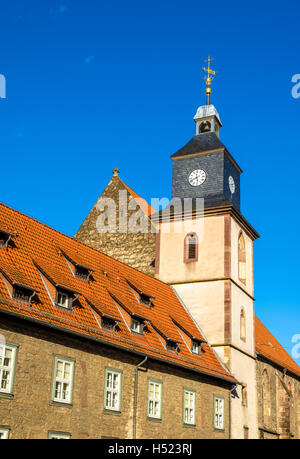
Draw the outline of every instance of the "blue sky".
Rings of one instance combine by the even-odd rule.
[[[201,67],[208,54],[215,57],[215,67],[218,71],[212,101],[219,111],[223,124],[221,139],[243,169],[242,186],[242,212],[262,236],[255,244],[256,313],[291,353],[291,337],[300,332],[299,260],[299,170],[300,166],[299,127],[300,99],[291,98],[292,76],[300,73],[299,1],[276,2],[255,0],[251,2],[229,1],[200,2],[192,0],[143,2],[134,0],[121,1],[85,0],[15,0],[8,2],[1,0],[0,71],[7,79],[7,99],[0,99],[0,145],[2,161],[0,187],[0,200],[72,236],[112,176],[111,171],[117,165],[121,170],[121,178],[145,198],[171,196],[171,161],[169,157],[194,135],[193,117],[198,106],[205,102]]]

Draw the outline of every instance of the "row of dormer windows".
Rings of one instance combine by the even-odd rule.
[[[45,281],[44,275],[40,272],[44,285],[54,304],[59,307],[67,310],[72,311],[74,302],[77,298],[76,293],[62,287],[56,287],[55,296],[50,291]],[[18,285],[14,285],[11,294],[12,298],[22,302],[31,304],[34,297],[38,292],[24,286]],[[133,314],[126,314],[132,317],[131,318],[129,324],[130,331],[137,334],[144,336],[147,324],[151,322],[146,320]],[[96,319],[100,327],[106,330],[113,331],[118,330],[118,320],[104,315],[100,313],[101,318],[101,322],[97,319]],[[132,284],[128,282],[129,286],[134,290],[134,295],[138,294],[137,298],[141,304],[144,304],[150,307],[153,306],[153,297],[140,291]],[[164,338],[163,344],[166,350],[178,353],[180,349],[180,343],[169,338]],[[192,340],[190,348],[186,342],[186,345],[193,354],[201,355],[201,347],[198,341]],[[126,321],[122,314],[121,314],[125,322]]]

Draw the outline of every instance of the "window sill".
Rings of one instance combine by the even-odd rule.
[[[0,398],[9,399],[14,399],[14,394],[10,393],[0,392]]]
[[[64,407],[68,408],[72,408],[73,406],[73,404],[71,403],[66,403],[52,400],[50,403],[50,405]]]
[[[62,306],[56,303],[54,303],[56,307],[64,311],[71,312],[73,312],[73,307],[68,307],[70,306],[66,307]]]
[[[162,418],[156,418],[148,416],[147,415],[147,420],[157,422],[159,423],[162,422]]]
[[[117,410],[113,410],[105,408],[104,409],[104,413],[111,414],[119,415],[120,416],[122,414],[121,411]]]
[[[196,428],[196,424],[193,424],[183,423],[183,426],[189,428]]]
[[[143,336],[144,338],[145,334],[142,332],[138,332],[134,330],[131,329],[131,332],[139,336]]]
[[[225,429],[223,429],[225,428],[221,429],[214,427],[214,431],[216,432],[225,433]]]

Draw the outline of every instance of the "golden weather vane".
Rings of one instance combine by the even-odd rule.
[[[210,68],[210,64],[214,59],[209,56],[207,60],[204,61],[207,62],[207,69],[206,67],[202,67],[202,68],[207,74],[207,76],[205,76],[205,83],[207,87],[206,89],[207,101],[207,105],[210,105],[210,96],[212,92],[211,88],[210,87],[214,78],[216,74],[216,71],[215,71]]]

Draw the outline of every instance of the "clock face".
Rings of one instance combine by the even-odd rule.
[[[205,182],[206,178],[206,173],[204,170],[198,169],[199,170],[194,170],[189,176],[189,181],[190,185],[195,186],[199,186],[203,184]]]
[[[229,184],[229,186],[231,194],[234,194],[235,192],[235,184],[234,180],[232,176],[230,176],[228,180]]]

